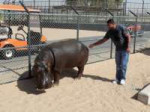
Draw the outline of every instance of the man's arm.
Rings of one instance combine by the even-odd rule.
[[[125,34],[125,35],[127,38],[127,52],[130,52],[130,48],[131,36],[130,34]]]
[[[98,45],[100,45],[104,43],[108,40],[110,40],[108,38],[104,38],[100,40],[88,46],[90,47],[88,48],[92,48]]]
[[[127,41],[127,47],[126,51],[130,53],[130,48],[131,36],[127,28],[125,27],[121,27],[123,28],[122,31],[123,35],[126,37]]]

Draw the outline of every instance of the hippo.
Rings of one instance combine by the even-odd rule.
[[[57,42],[55,42],[44,47],[39,53],[35,60],[32,73],[35,77],[36,85],[37,85],[37,89],[45,89],[49,88],[54,84],[59,84],[59,78],[62,71],[62,70],[77,67],[78,69],[78,71],[77,78],[81,78],[83,74],[85,64],[87,63],[89,55],[89,49],[82,43],[81,42],[74,39],[66,39],[68,40],[64,40]]]

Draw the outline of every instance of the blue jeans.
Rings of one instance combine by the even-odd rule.
[[[123,79],[126,80],[126,75],[127,67],[129,59],[129,53],[128,52],[124,50],[125,51],[116,51],[116,59],[115,57],[116,61],[116,79],[119,81]]]

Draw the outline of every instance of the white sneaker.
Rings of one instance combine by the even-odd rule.
[[[123,78],[120,82],[121,85],[125,85],[126,83],[126,82]]]
[[[117,79],[112,82],[114,84],[118,84],[119,82]]]

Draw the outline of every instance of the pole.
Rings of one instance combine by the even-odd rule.
[[[108,0],[106,0],[105,6],[107,10],[108,8]]]
[[[33,3],[35,9],[35,0],[33,0]]]
[[[111,39],[111,45],[110,56],[111,60],[113,57],[113,43]]]
[[[39,13],[39,18],[40,30],[40,34],[42,35],[43,34],[42,25],[42,19],[40,14]]]
[[[28,26],[28,33],[27,37],[28,49],[28,66],[29,74],[29,78],[33,77],[32,76],[31,65],[31,42],[30,29],[31,25],[30,27],[30,13],[26,6],[22,3],[24,2],[19,1],[19,2],[25,10],[26,11],[28,15],[27,14]]]
[[[79,42],[79,35],[80,25],[79,21],[80,17],[79,14],[76,9],[71,6],[71,8],[77,15],[77,39]]]
[[[49,3],[48,9],[48,13],[50,13],[51,3],[50,2],[52,1],[49,0],[49,1],[48,5]]]
[[[106,0],[105,3],[105,9],[108,9],[108,0]],[[106,15],[107,17],[107,13],[106,11]]]
[[[133,53],[136,53],[136,41],[137,35],[137,31],[135,30],[134,34],[135,32],[134,44],[134,48]],[[135,29],[137,26],[138,17],[136,17]]]
[[[28,64],[29,74],[29,78],[33,77],[32,76],[31,67],[31,44],[30,31],[30,13],[28,13],[28,36],[27,40],[28,44]]]
[[[144,0],[141,1],[143,1],[142,4],[142,21],[143,23],[144,11],[144,4],[145,4]]]
[[[111,44],[110,53],[110,57],[112,60],[113,56],[113,41],[111,39]],[[114,20],[114,14],[107,9],[105,9],[106,11],[107,12],[111,15]]]
[[[11,19],[11,15],[12,16],[10,13],[10,11],[8,11],[9,15],[8,13],[8,24],[10,28]]]
[[[132,15],[136,17],[135,20],[135,27],[134,36],[135,34],[134,40],[133,53],[137,52],[136,51],[136,43],[137,33],[136,29],[137,27],[138,17],[135,13],[130,10],[129,11]]]
[[[127,0],[125,0],[125,5],[124,14],[126,17],[127,13]]]
[[[77,39],[79,42],[79,29],[80,31],[79,19],[80,18],[78,14],[77,21]]]
[[[113,57],[113,41],[111,39],[111,46],[110,55],[110,59],[114,58]],[[114,20],[114,15],[113,18]]]

